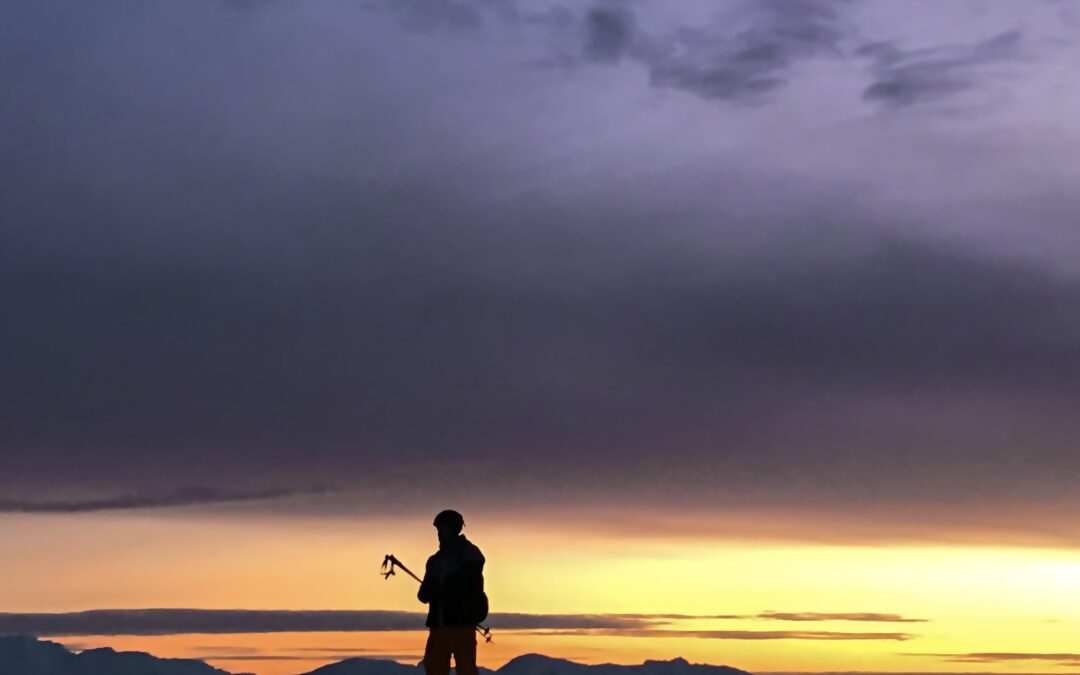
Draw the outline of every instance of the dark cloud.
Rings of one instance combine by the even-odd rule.
[[[155,494],[127,494],[94,499],[38,501],[0,499],[0,513],[25,513],[29,514],[82,513],[119,510],[154,509],[275,500],[303,496],[314,496],[331,494],[333,489],[317,486],[306,489],[273,489],[257,491],[234,490],[209,487],[188,487]]]
[[[471,28],[487,23],[506,25],[533,25],[559,36],[581,32],[584,61],[598,63],[615,63],[627,56],[645,68],[652,86],[683,90],[710,100],[759,103],[788,83],[796,66],[814,57],[844,57],[846,45],[861,39],[849,16],[850,0],[807,0],[797,3],[774,0],[726,3],[710,22],[683,25],[670,32],[651,32],[639,28],[635,6],[631,3],[600,3],[579,12],[560,6],[540,12],[526,11],[517,4],[470,0],[442,3],[421,0],[401,2],[372,1],[366,6],[382,9],[400,17],[408,28],[424,30],[436,27]],[[894,108],[945,100],[970,91],[993,77],[992,66],[1018,61],[1022,55],[1023,33],[1014,28],[972,44],[906,49],[891,40],[873,41],[858,48],[854,53],[871,61],[873,81],[863,89],[863,99]],[[576,57],[562,50],[556,57],[541,60],[565,65],[577,63]]]
[[[67,613],[0,613],[0,634],[29,634],[45,636],[116,635],[157,635],[199,633],[215,634],[285,632],[382,631],[417,630],[422,628],[424,615],[420,613],[371,610],[354,611],[143,609],[95,610]],[[690,620],[775,618],[766,613],[758,615],[693,615],[657,613],[627,614],[549,614],[493,613],[489,622],[494,629],[509,631],[543,631],[567,634],[637,635],[643,637],[671,637],[679,635],[720,639],[902,639],[891,633],[853,633],[822,631],[685,631],[663,628],[677,620]],[[318,647],[310,649],[326,652],[361,651],[351,648]],[[859,619],[869,621],[883,619]]]
[[[423,628],[423,613],[373,610],[352,611],[326,610],[309,611],[295,610],[116,609],[65,613],[0,613],[0,634],[30,634],[44,636],[114,635],[156,635],[198,633],[217,634],[283,632],[384,631],[419,630]],[[682,615],[658,614],[552,614],[492,613],[489,623],[499,630],[527,631],[536,630],[627,630],[649,629],[671,623],[671,618]],[[688,615],[690,619],[712,618],[706,616]],[[318,648],[324,651],[342,651],[342,649]]]
[[[670,35],[643,43],[637,55],[648,66],[650,82],[654,85],[685,90],[708,99],[736,101],[760,101],[763,95],[786,84],[792,68],[803,60],[821,56],[839,56],[843,40],[849,35],[842,11],[846,3],[839,0],[811,0],[807,2],[792,3],[781,0],[767,0],[744,5],[738,14],[722,15],[711,25],[703,27],[684,26]]]
[[[739,275],[688,267],[622,272],[616,283],[590,284],[583,275],[590,262],[569,252],[559,259],[564,272],[549,288],[521,277],[532,263],[525,242],[507,241],[479,257],[440,260],[440,253],[403,250],[399,261],[359,262],[353,279],[326,274],[336,263],[311,261],[310,280],[276,278],[267,294],[242,279],[159,279],[156,271],[125,279],[70,269],[58,285],[28,273],[6,305],[13,322],[6,334],[19,358],[8,363],[9,413],[4,426],[8,447],[37,448],[11,461],[31,473],[39,456],[67,456],[72,444],[138,467],[143,447],[157,446],[151,464],[167,463],[198,477],[202,465],[220,472],[220,462],[191,448],[231,447],[236,468],[269,463],[318,481],[337,478],[321,466],[359,478],[364,467],[435,457],[439,447],[461,457],[496,458],[513,466],[532,466],[528,456],[536,442],[563,446],[569,455],[603,437],[630,440],[644,451],[701,415],[720,414],[711,436],[717,440],[780,411],[785,393],[813,390],[818,398],[842,392],[974,390],[1073,391],[1078,378],[1073,308],[1080,295],[1072,284],[1017,265],[990,262],[909,243],[891,244],[849,259],[777,262],[769,274]],[[313,462],[292,450],[312,447],[326,459]],[[72,453],[68,480],[88,466]],[[760,445],[746,461],[773,463]],[[821,417],[802,431],[827,433]],[[517,259],[517,270],[484,269]],[[758,438],[782,431],[776,426],[751,432]],[[343,450],[351,445],[370,448],[357,456]],[[581,240],[582,254],[601,242]],[[1055,446],[1043,443],[1040,451],[1052,458]]]
[[[726,447],[729,475],[800,476],[798,488],[836,497],[860,485],[877,499],[933,489],[933,481],[909,480],[921,452],[934,459],[942,489],[919,497],[938,500],[960,486],[993,484],[993,478],[972,473],[971,457],[1007,466],[1014,447],[990,430],[1011,420],[953,421],[951,430],[868,416],[856,426],[844,423],[841,402],[847,395],[1071,394],[1080,380],[1075,307],[1080,295],[1073,283],[1011,261],[995,261],[916,242],[877,242],[854,254],[815,260],[784,252],[747,271],[714,266],[697,251],[662,248],[638,262],[609,266],[606,279],[591,278],[596,259],[611,249],[605,239],[645,250],[652,235],[594,225],[591,235],[562,230],[504,233],[464,224],[447,228],[401,227],[406,208],[371,195],[363,228],[348,233],[313,227],[307,236],[329,248],[309,251],[296,273],[267,260],[261,269],[207,272],[30,260],[8,266],[6,355],[4,431],[11,472],[31,481],[153,481],[167,495],[174,480],[190,483],[257,475],[261,480],[361,481],[373,471],[446,458],[492,464],[492,482],[471,488],[472,499],[486,500],[567,483],[568,477],[548,476],[532,454],[553,452],[578,466],[574,482],[596,477],[586,463],[612,454],[646,458],[691,431],[696,437],[680,451],[687,474],[670,481],[692,491],[703,477],[701,448]],[[1069,491],[1068,421],[1064,427],[1038,424],[1037,461],[1023,470]],[[817,438],[815,481],[808,481],[784,445]],[[1001,471],[999,495],[1022,496],[1028,485]],[[860,456],[878,433],[904,451]],[[632,483],[657,469],[629,462],[621,479]],[[475,214],[443,202],[442,209],[463,224]],[[800,398],[825,407],[789,416]],[[550,280],[532,275],[537,266],[551,266]],[[329,229],[340,215],[323,212]],[[397,485],[416,482],[404,473]]]
[[[408,27],[425,29],[437,26],[468,27],[479,25],[484,17],[506,24],[540,26],[560,37],[578,30],[582,35],[582,53],[587,62],[614,63],[627,56],[646,68],[652,86],[684,90],[710,100],[761,102],[765,94],[786,85],[791,69],[804,60],[821,56],[840,56],[842,42],[852,34],[843,12],[849,0],[805,0],[795,3],[773,0],[727,3],[708,25],[684,25],[669,33],[652,34],[638,29],[633,3],[599,3],[579,13],[563,7],[528,13],[515,3],[496,5],[479,0],[447,4],[413,0],[404,2],[374,2],[368,6],[387,9],[404,18]],[[561,64],[576,64],[576,57],[563,52],[550,61]]]
[[[585,21],[586,32],[585,45],[585,54],[590,60],[606,62],[618,61],[632,46],[635,27],[635,19],[632,12],[622,7],[605,6],[592,8],[587,11]]]
[[[843,56],[846,44],[858,40],[860,35],[849,18],[850,0],[807,0],[797,3],[774,0],[728,4],[708,23],[683,25],[672,31],[656,33],[640,29],[633,3],[601,3],[578,13],[562,6],[541,12],[526,11],[514,3],[495,3],[484,0],[461,0],[445,3],[411,0],[400,2],[371,1],[367,6],[382,9],[400,17],[408,28],[426,30],[435,27],[472,28],[484,23],[537,26],[561,36],[577,31],[583,34],[582,52],[586,62],[615,63],[628,56],[645,68],[652,86],[683,90],[713,101],[759,102],[788,83],[794,69],[806,59]],[[888,39],[862,45],[855,53],[871,60],[873,81],[863,90],[863,99],[894,107],[945,100],[968,91],[991,78],[990,67],[1015,61],[1021,56],[1022,32],[1014,28],[973,44],[907,49]],[[549,60],[563,65],[576,63],[576,57],[564,52]]]
[[[864,90],[863,98],[890,106],[899,107],[944,100],[972,89],[990,77],[988,70],[992,66],[1016,60],[1020,55],[1023,35],[1020,30],[1010,30],[971,45],[965,45],[904,50],[890,41],[871,43],[860,48],[857,53],[872,60],[875,81]]]

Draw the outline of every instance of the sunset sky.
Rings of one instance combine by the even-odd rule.
[[[593,663],[682,658],[758,672],[1063,673],[1080,670],[1080,198],[1080,4],[1029,0],[189,0],[184,2],[11,0],[0,5],[0,606],[0,632],[38,632],[78,648],[102,645],[204,659],[234,672],[285,675],[358,654],[419,661],[425,634],[412,580],[377,575],[386,552],[418,568],[437,545],[430,518],[443,507],[464,512],[467,535],[484,550],[495,642],[480,649],[482,666],[531,651]]]

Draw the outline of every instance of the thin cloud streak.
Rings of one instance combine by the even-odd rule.
[[[1042,661],[1051,662],[1064,667],[1080,667],[1080,653],[1058,652],[972,652],[968,653],[906,653],[905,656],[933,657],[940,658],[952,663],[980,663],[984,664],[1005,663],[1020,661]]]
[[[607,615],[627,618],[689,620],[767,620],[801,622],[820,622],[831,621],[905,623],[926,623],[928,619],[910,618],[896,614],[865,612],[841,612],[837,613],[817,612],[788,612],[767,611],[755,614],[723,614],[705,615],[683,614],[623,614]]]
[[[867,613],[820,613],[812,612],[796,613],[774,612],[769,611],[750,616],[754,618],[784,621],[806,622],[823,621],[883,622],[908,623],[926,623],[927,619],[908,618],[895,614]]]
[[[592,636],[646,638],[688,638],[714,640],[800,640],[823,641],[906,641],[918,636],[914,634],[895,632],[851,632],[829,631],[766,631],[744,630],[683,630],[642,628],[644,629],[608,629],[581,629],[514,632],[518,634],[552,637],[567,636]]]
[[[989,76],[989,66],[1019,60],[1023,36],[1020,30],[1008,30],[974,44],[920,49],[903,49],[890,41],[877,42],[863,46],[857,53],[872,59],[875,81],[864,90],[863,99],[891,107],[901,107],[938,101],[970,90]]]
[[[189,609],[107,609],[67,613],[0,613],[0,634],[30,634],[44,636],[111,635],[164,635],[197,633],[216,634],[293,632],[377,632],[423,630],[425,614],[415,612],[372,610],[211,610]],[[643,617],[623,617],[618,615],[493,613],[489,621],[503,630],[620,628],[625,629],[653,626],[664,622]]]
[[[126,494],[96,499],[39,501],[7,499],[0,500],[0,513],[45,514],[72,514],[124,510],[156,509],[244,502],[259,502],[305,496],[321,496],[335,493],[333,489],[322,486],[314,486],[309,488],[291,489],[284,488],[255,491],[226,489],[210,487],[192,487],[163,492],[159,494]]]

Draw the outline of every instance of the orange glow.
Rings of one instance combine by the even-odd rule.
[[[681,656],[695,662],[726,664],[752,671],[835,671],[1070,672],[1076,669],[1050,661],[957,662],[938,655],[977,652],[1071,652],[1080,626],[1080,554],[1071,549],[893,545],[866,546],[726,540],[710,537],[654,537],[609,529],[563,528],[553,521],[530,523],[526,529],[507,519],[474,518],[467,531],[488,556],[487,584],[495,611],[539,613],[646,613],[735,614],[746,618],[672,621],[665,631],[725,631],[724,637],[562,635],[495,630],[495,643],[480,647],[481,664],[496,667],[520,653],[536,652],[588,662],[632,662]],[[71,611],[94,608],[159,607],[279,609],[422,609],[414,599],[414,583],[403,575],[385,582],[377,573],[382,556],[390,551],[417,569],[436,543],[426,519],[274,518],[191,514],[157,515],[7,516],[0,523],[7,535],[0,543],[0,576],[20,581],[0,588],[0,607],[5,611]],[[356,654],[419,660],[425,634],[406,632],[71,637],[60,640],[75,646],[103,646],[206,659],[227,670],[272,675],[301,672]],[[786,621],[757,616],[766,611],[801,613],[887,613],[924,622]],[[803,639],[745,639],[761,632],[907,633],[907,640]]]

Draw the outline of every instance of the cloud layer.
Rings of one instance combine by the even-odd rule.
[[[317,11],[281,3],[129,6],[111,0],[58,15],[28,0],[5,6],[0,68],[9,101],[0,114],[6,161],[0,172],[3,331],[0,335],[0,484],[5,512],[77,512],[285,498],[322,483],[342,487],[350,510],[429,509],[447,502],[512,509],[539,504],[611,507],[648,503],[705,515],[722,506],[796,508],[809,517],[844,515],[873,533],[852,506],[873,504],[892,515],[939,507],[978,516],[953,522],[980,533],[1002,518],[1057,509],[1047,528],[1071,527],[1080,463],[1074,451],[1080,356],[1079,285],[1074,273],[1075,155],[1071,99],[1041,104],[1058,87],[1046,27],[1004,5],[946,26],[932,7],[909,13],[902,3],[788,2],[727,3],[704,12],[668,3],[534,4],[491,2],[328,3]],[[1005,65],[1032,70],[1015,102],[958,124],[931,104],[977,97]]]
[[[69,613],[0,613],[0,634],[29,634],[41,636],[130,635],[164,635],[194,633],[216,634],[290,632],[371,632],[421,630],[425,615],[414,612],[367,610],[352,611],[332,610],[259,610],[124,609],[120,610],[93,610]],[[663,628],[676,622],[747,618],[777,619],[768,612],[760,615],[604,614],[553,614],[493,613],[488,623],[497,630],[544,634],[586,634],[640,637],[694,637],[716,639],[799,639],[822,640],[832,639],[875,640],[906,639],[897,633],[839,632],[835,631],[677,630]],[[855,621],[902,621],[898,616],[870,614],[853,615],[802,614],[781,616],[817,617],[797,620],[822,621],[836,620]]]

